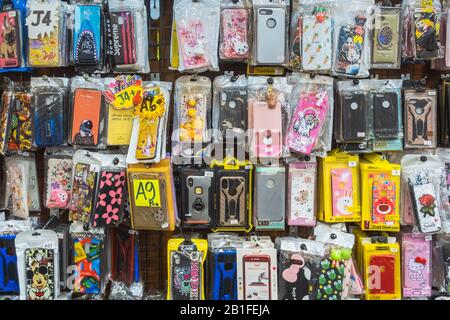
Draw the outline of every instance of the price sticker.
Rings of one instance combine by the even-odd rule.
[[[137,179],[133,181],[134,201],[135,205],[141,207],[149,207],[156,208],[161,207],[160,195],[159,180],[155,179],[148,179],[150,180],[142,179]]]

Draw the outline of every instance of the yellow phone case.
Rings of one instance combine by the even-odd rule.
[[[129,145],[132,131],[134,113],[134,109],[123,109],[119,110],[114,108],[112,104],[109,104],[108,109],[108,119],[107,140],[107,144],[113,146],[125,145]]]

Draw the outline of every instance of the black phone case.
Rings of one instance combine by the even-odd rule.
[[[128,65],[136,63],[136,54],[135,31],[135,23],[134,16],[132,12],[128,10],[124,11],[116,12],[111,12],[110,15],[113,37],[112,35],[114,55],[113,53],[114,65]]]
[[[386,92],[384,93],[375,93],[373,96],[373,104],[374,120],[373,124],[374,128],[374,133],[375,137],[380,138],[397,138],[399,133],[398,112],[398,95],[393,92]]]
[[[365,94],[361,93],[355,93],[351,94],[344,94],[341,99],[341,118],[342,120],[341,133],[343,140],[348,142],[357,141],[361,141],[366,140],[367,130],[367,111],[366,98]]]
[[[247,92],[245,88],[233,88],[229,89],[226,89],[220,92],[220,108],[219,125],[220,131],[224,139],[228,131],[234,134],[243,134],[247,127],[247,112],[246,108],[247,104]]]

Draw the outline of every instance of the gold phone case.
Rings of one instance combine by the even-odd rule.
[[[400,16],[394,12],[388,12],[379,12],[375,14],[375,26],[373,40],[373,56],[372,63],[383,63],[396,64],[398,60],[398,50],[399,32]]]

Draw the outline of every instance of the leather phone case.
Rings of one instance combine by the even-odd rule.
[[[375,93],[373,96],[373,107],[374,117],[373,124],[374,136],[377,138],[397,138],[399,134],[399,119],[398,114],[399,110],[398,101],[398,94],[391,92],[384,93]]]

